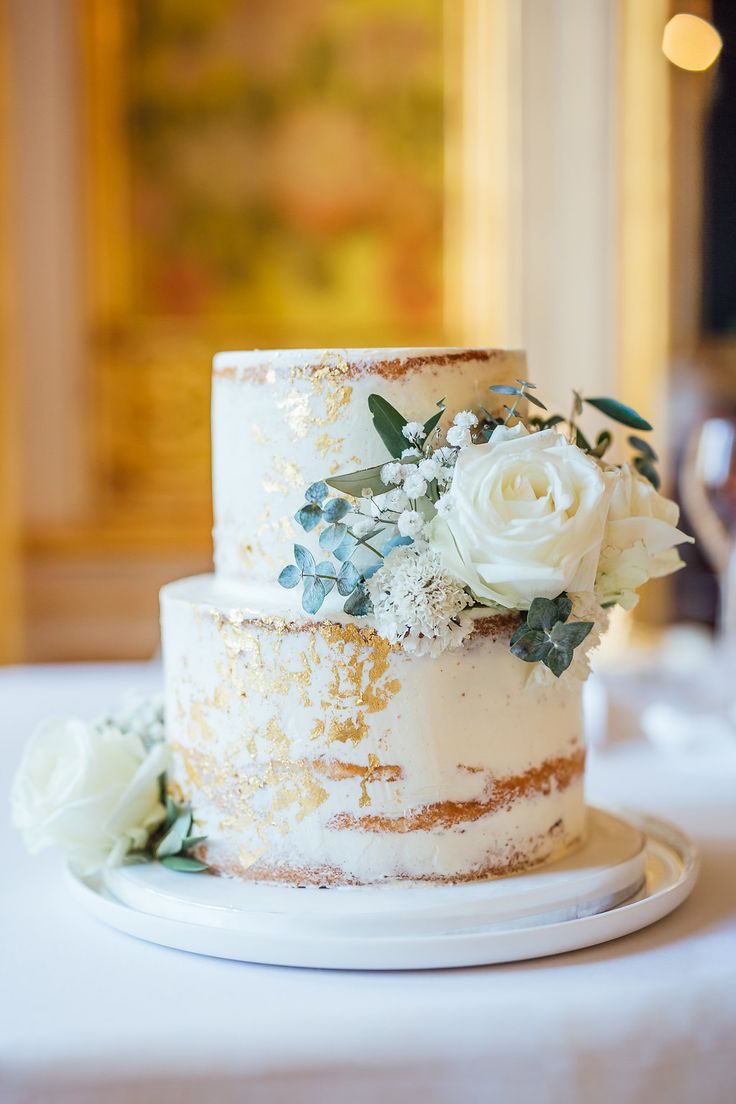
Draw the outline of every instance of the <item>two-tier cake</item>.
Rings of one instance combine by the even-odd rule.
[[[173,757],[173,793],[191,803],[199,830],[208,837],[196,852],[216,872],[247,879],[318,885],[364,884],[404,878],[440,882],[475,880],[513,872],[556,858],[581,843],[585,828],[580,680],[531,679],[529,666],[510,652],[510,638],[523,619],[519,611],[496,604],[469,609],[473,630],[461,644],[438,655],[418,654],[384,637],[364,618],[345,613],[335,587],[314,616],[299,610],[294,594],[279,587],[276,579],[301,535],[294,517],[304,501],[304,488],[323,478],[391,460],[371,417],[369,396],[378,394],[396,410],[424,419],[443,401],[446,412],[433,432],[443,442],[455,411],[476,411],[481,419],[502,411],[503,394],[488,391],[493,384],[512,390],[526,377],[524,353],[492,348],[219,353],[214,362],[213,421],[215,574],[172,583],[161,592],[168,737]]]

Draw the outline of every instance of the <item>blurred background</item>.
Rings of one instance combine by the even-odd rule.
[[[157,588],[166,580],[210,568],[209,378],[212,353],[221,348],[465,344],[524,346],[529,350],[530,374],[555,404],[566,403],[570,387],[619,396],[654,422],[668,488],[685,502],[685,526],[702,536],[686,572],[648,588],[636,613],[636,632],[679,621],[708,627],[718,616],[718,576],[728,576],[736,508],[736,8],[732,0],[127,0],[0,0],[0,510],[0,658],[3,662],[148,657],[158,647]],[[668,22],[683,12],[708,20],[724,42],[716,60],[699,24],[662,44]]]

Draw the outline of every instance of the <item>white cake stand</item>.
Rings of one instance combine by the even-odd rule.
[[[423,883],[325,889],[250,884],[228,879],[172,872],[159,864],[123,866],[98,877],[85,878],[69,873],[74,893],[87,910],[113,927],[147,941],[195,953],[257,963],[336,969],[412,969],[453,967],[500,963],[551,955],[612,940],[649,925],[674,910],[689,894],[697,877],[698,859],[694,847],[677,829],[660,820],[631,812],[617,813],[588,808],[588,842],[572,856],[529,873],[462,885],[434,886]]]

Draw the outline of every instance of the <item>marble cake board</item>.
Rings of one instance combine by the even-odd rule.
[[[87,911],[114,928],[141,939],[184,951],[254,963],[334,969],[371,970],[446,968],[510,962],[562,953],[615,939],[654,923],[676,908],[690,893],[697,877],[698,855],[686,836],[665,821],[632,812],[588,808],[588,840],[576,854],[533,871],[483,882],[435,886],[419,883],[330,888],[259,885],[200,875],[176,873],[156,863],[124,866],[87,879],[69,872],[72,891]]]

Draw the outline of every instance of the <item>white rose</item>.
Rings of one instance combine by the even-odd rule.
[[[626,464],[620,471],[612,495],[596,582],[596,588],[602,603],[608,605],[616,603],[627,609],[633,608],[639,600],[635,591],[651,578],[667,575],[684,566],[675,546],[693,540],[678,529],[679,511],[677,504],[658,493],[651,483]]]
[[[161,822],[166,812],[160,802],[158,778],[167,768],[167,748],[164,742],[154,744],[148,752],[139,736],[113,727],[74,720],[49,720],[40,725],[32,736],[13,783],[11,796],[13,823],[22,833],[28,849],[34,853],[48,846],[59,846],[82,874],[90,874],[104,866],[118,864],[129,849],[144,847],[152,830]]]
[[[480,603],[526,610],[535,597],[553,598],[565,590],[572,592],[592,591],[615,473],[606,473],[587,455],[552,429],[530,434],[520,422],[512,428],[498,427],[487,444],[469,446],[459,453],[451,486],[448,492],[449,512],[432,523],[431,544],[439,550],[449,573],[466,584]]]

